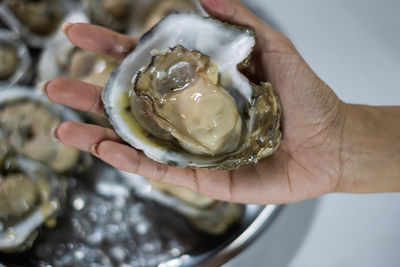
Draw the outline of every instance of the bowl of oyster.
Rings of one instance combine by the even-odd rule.
[[[130,1],[86,0],[72,2],[73,10],[66,8],[65,1],[51,1],[7,0],[2,3],[1,11],[7,10],[6,20],[21,26],[22,39],[43,50],[32,50],[35,83],[61,76],[103,86],[103,103],[111,126],[130,145],[143,152],[151,159],[171,166],[229,170],[255,163],[275,152],[280,142],[280,103],[269,82],[254,84],[239,72],[248,65],[255,42],[252,29],[231,25],[197,15],[204,13],[197,0]],[[183,188],[147,179],[137,175],[116,170],[100,161],[61,144],[52,135],[53,129],[62,121],[68,120],[100,123],[91,118],[83,117],[64,107],[53,104],[29,83],[33,87],[9,86],[0,92],[0,264],[15,266],[200,266],[218,266],[226,262],[254,240],[273,217],[279,207],[275,205],[245,205],[215,200]],[[93,23],[136,36],[143,34],[136,48],[124,61],[120,62],[74,47],[56,28],[62,20]],[[48,13],[40,19],[40,12]],[[55,23],[46,26],[49,19]],[[30,9],[32,15],[24,17]]]

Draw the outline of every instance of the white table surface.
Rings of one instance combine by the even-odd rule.
[[[329,1],[313,0],[292,1],[284,0],[248,0],[249,6],[256,6],[258,15],[270,19],[293,41],[300,52],[318,75],[331,86],[340,98],[347,102],[374,105],[400,105],[400,0],[346,0]],[[285,206],[267,230],[247,249],[228,263],[226,267],[252,266],[329,267],[370,267],[400,267],[400,194],[353,195],[349,194],[331,194],[321,197]]]

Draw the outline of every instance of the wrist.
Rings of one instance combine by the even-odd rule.
[[[400,107],[375,107],[363,105],[356,105],[346,104],[347,115],[343,131],[343,136],[340,151],[340,161],[342,173],[341,182],[337,190],[342,192],[361,193],[394,192],[400,192]]]

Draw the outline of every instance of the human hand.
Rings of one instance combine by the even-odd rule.
[[[106,162],[119,169],[188,188],[210,197],[229,201],[260,204],[293,202],[333,191],[341,185],[343,168],[343,160],[341,154],[346,113],[346,106],[323,81],[318,78],[308,66],[288,39],[265,24],[247,9],[243,4],[236,0],[201,0],[203,7],[212,17],[234,24],[252,27],[256,33],[256,45],[249,68],[243,72],[254,82],[269,81],[280,98],[282,105],[282,123],[283,137],[281,145],[276,153],[254,165],[244,167],[231,171],[221,171],[185,168],[177,168],[157,163],[145,157],[143,153],[125,144],[113,130],[94,125],[71,122],[65,122],[56,129],[55,136],[65,144],[85,151],[89,151]],[[100,27],[86,24],[67,24],[63,29],[70,41],[78,47],[105,54],[121,60],[134,48],[137,40]],[[81,82],[62,78],[58,78],[43,84],[43,90],[51,100],[74,108],[104,116],[101,94],[102,88]]]

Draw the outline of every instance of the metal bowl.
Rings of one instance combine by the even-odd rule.
[[[21,254],[0,254],[0,263],[15,266],[87,266],[93,262],[103,266],[126,264],[130,266],[197,266],[201,265],[218,266],[233,257],[253,241],[271,220],[278,209],[275,205],[260,206],[254,205],[244,205],[245,212],[243,217],[222,236],[209,236],[195,230],[184,218],[173,211],[154,202],[137,197],[131,182],[135,177],[120,172],[98,160],[90,171],[76,178],[69,178],[69,185],[66,206],[55,228],[43,230],[39,235],[32,249]]]
[[[264,206],[254,205],[246,205],[246,216],[242,219],[245,227],[244,227],[242,232],[236,236],[232,236],[232,240],[228,240],[219,247],[209,251],[201,255],[189,255],[187,258],[185,255],[177,259],[166,262],[164,266],[220,266],[233,258],[254,241],[262,232],[273,219],[275,214],[280,210],[280,206],[276,205],[268,205]]]

